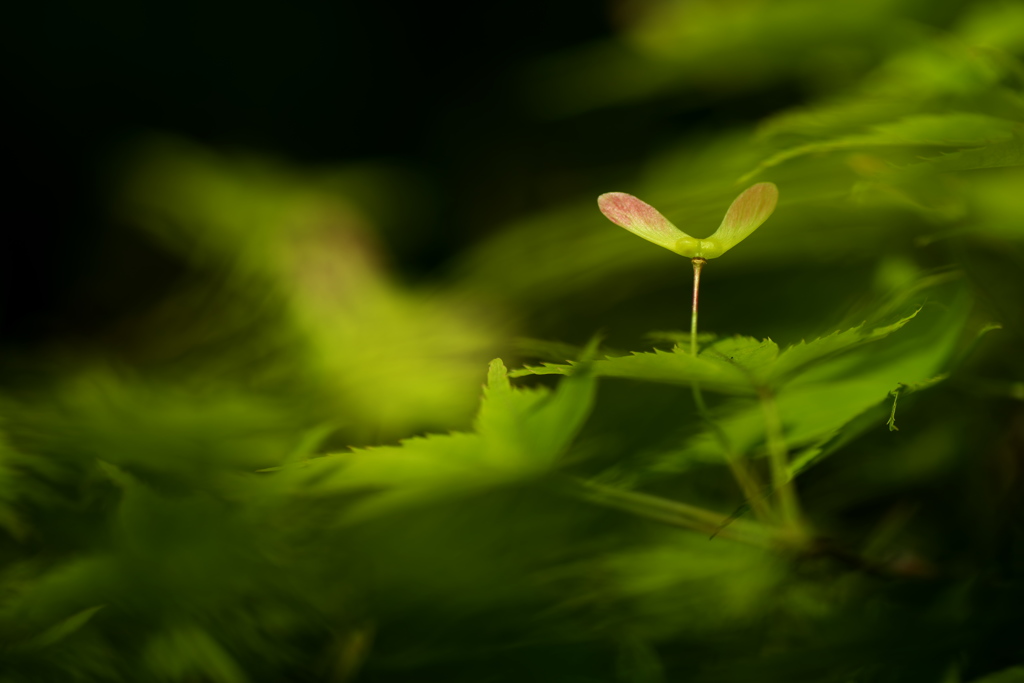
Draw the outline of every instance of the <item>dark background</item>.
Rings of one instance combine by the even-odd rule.
[[[120,147],[149,131],[170,132],[213,147],[255,150],[310,165],[382,160],[411,169],[428,184],[433,201],[419,227],[437,236],[411,253],[398,253],[402,266],[415,272],[433,269],[478,230],[557,198],[544,181],[588,161],[567,128],[532,119],[518,104],[514,85],[517,66],[539,55],[609,34],[606,9],[598,2],[512,4],[462,12],[426,3],[108,3],[99,8],[71,3],[20,6],[8,21],[3,78],[9,114],[4,154],[10,169],[3,265],[3,339],[27,342],[67,332],[75,315],[66,310],[73,290],[84,286],[91,262],[130,237],[107,223],[102,204],[106,166]],[[149,267],[144,275],[119,258],[122,274],[106,272],[105,277],[159,279]]]
[[[539,113],[529,105],[529,66],[539,58],[610,36],[631,5],[574,0],[507,4],[461,10],[424,3],[107,3],[102,6],[22,4],[7,20],[2,87],[9,106],[3,155],[10,169],[0,282],[0,343],[26,345],[88,332],[151,300],[184,266],[106,216],[107,182],[119,151],[147,132],[171,133],[217,149],[252,150],[308,166],[371,162],[401,168],[415,177],[421,191],[405,201],[417,203],[411,238],[388,240],[398,271],[411,278],[430,277],[456,252],[509,219],[553,206],[568,197],[608,190],[650,151],[685,128],[751,120],[800,99],[800,92],[777,86],[761,94],[746,92],[741,107],[726,103],[660,102],[602,109],[571,117],[553,118]]]

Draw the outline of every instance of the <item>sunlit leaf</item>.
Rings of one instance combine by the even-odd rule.
[[[275,474],[299,495],[320,496],[346,494],[359,496],[346,509],[346,519],[355,520],[491,487],[544,473],[554,466],[591,412],[595,380],[586,363],[573,369],[554,391],[544,388],[521,389],[511,385],[505,365],[497,358],[490,365],[484,396],[472,433],[433,435],[405,440],[395,446],[355,449],[347,453],[334,454],[277,469]]]
[[[586,363],[574,367],[568,378],[562,381],[554,393],[544,389],[519,389],[510,387],[507,370],[501,360],[497,359],[491,363],[485,397],[475,424],[477,431],[486,441],[489,457],[500,467],[506,462],[513,463],[518,467],[543,469],[551,465],[572,439],[589,413],[593,401],[594,379]]]
[[[769,379],[773,382],[781,381],[799,369],[817,361],[862,344],[882,339],[903,327],[919,313],[919,308],[912,313],[891,324],[874,328],[867,328],[865,323],[857,327],[818,338],[809,342],[803,341],[785,349],[770,370]]]
[[[686,384],[698,382],[705,388],[731,394],[752,394],[754,390],[748,377],[741,368],[717,357],[703,355],[695,357],[680,349],[673,351],[656,350],[652,352],[639,352],[624,356],[593,361],[593,371],[597,376],[615,377],[647,381]],[[574,371],[574,364],[554,364],[546,363],[539,366],[529,366],[512,372],[512,376],[537,375],[567,375]]]
[[[797,349],[779,374],[762,373],[761,381],[788,379],[772,390],[783,422],[786,445],[791,452],[805,449],[791,460],[790,470],[793,474],[821,458],[823,445],[853,420],[886,400],[896,385],[927,387],[948,361],[962,328],[966,313],[966,301],[960,301],[942,316],[931,315],[928,322],[903,344],[897,341],[880,350],[859,347],[863,342],[882,338],[906,325],[917,313],[890,325],[867,332],[859,328],[824,338],[816,348],[816,342],[791,348]],[[765,441],[764,414],[760,399],[740,398],[719,408],[715,420],[736,452],[764,453]],[[684,469],[689,462],[721,462],[724,455],[720,439],[713,429],[708,429],[689,441],[684,448],[665,454],[661,466],[669,470]],[[884,429],[884,417],[877,423]],[[802,365],[803,372],[794,371]]]
[[[752,337],[734,336],[720,340],[701,352],[702,356],[723,361],[737,368],[745,375],[752,386],[762,383],[760,379],[768,369],[774,365],[779,354],[778,344],[769,339],[760,340]]]
[[[678,346],[672,351],[658,350],[602,359],[593,363],[593,371],[600,376],[660,382],[687,384],[696,382],[704,389],[734,395],[755,395],[759,386],[778,386],[793,377],[795,373],[819,360],[828,358],[866,343],[881,340],[901,328],[916,316],[918,310],[890,324],[869,328],[863,325],[807,342],[803,341],[780,352],[774,341],[739,336],[729,337],[714,342],[695,357],[688,353],[685,346]],[[544,363],[539,366],[529,366],[513,371],[512,376],[561,374],[565,375],[573,373],[573,364]]]
[[[736,626],[758,616],[766,606],[766,593],[776,588],[785,575],[778,558],[760,549],[733,543],[711,542],[699,535],[671,534],[661,543],[616,554],[606,560],[604,566],[615,586],[618,598],[630,605],[632,613],[643,615],[642,622],[653,635],[664,636],[672,632],[687,631],[706,633]],[[688,615],[686,619],[676,617],[680,613]]]

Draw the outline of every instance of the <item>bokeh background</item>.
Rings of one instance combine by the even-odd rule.
[[[2,681],[841,681],[1022,681],[1020,473],[1024,426],[1024,3],[996,0],[612,0],[459,7],[415,3],[30,5],[10,9],[4,43],[6,208],[0,256],[0,488]],[[516,458],[558,451],[575,481],[701,504],[726,516],[743,503],[723,466],[687,440],[700,430],[688,390],[675,385],[602,379],[591,421],[585,386],[524,377],[506,405],[492,365],[489,403],[528,417],[514,428],[477,411],[491,358],[508,365],[576,359],[598,334],[603,355],[670,347],[688,325],[690,264],[613,226],[596,211],[595,196],[614,189],[639,195],[696,237],[711,234],[733,197],[758,180],[779,185],[780,207],[764,227],[705,271],[701,327],[723,339],[739,334],[788,345],[924,308],[901,341],[855,357],[841,371],[868,391],[864,405],[829,397],[841,419],[792,444],[813,467],[797,481],[821,547],[795,556],[724,542],[581,500],[544,466]],[[532,429],[539,439],[510,455],[486,441]],[[725,416],[739,404],[726,395],[711,406]],[[885,427],[898,388],[898,432]]]

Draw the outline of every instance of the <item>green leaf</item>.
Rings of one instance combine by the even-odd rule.
[[[171,629],[150,640],[143,651],[143,659],[158,680],[207,680],[213,683],[246,683],[248,679],[237,662],[221,644],[204,629],[194,625],[182,625]]]
[[[794,477],[817,461],[818,459],[827,456],[836,445],[835,438],[839,431],[826,434],[817,441],[806,447],[800,450],[791,457],[789,465],[790,476]]]
[[[613,554],[604,561],[604,571],[612,582],[619,600],[624,600],[645,628],[661,636],[682,632],[706,633],[736,628],[740,624],[758,618],[770,603],[766,599],[785,577],[785,567],[778,557],[763,549],[737,543],[709,542],[705,536],[694,534],[666,534],[662,542]],[[679,614],[685,614],[688,618],[680,619]]]
[[[715,343],[702,352],[701,355],[721,360],[740,369],[748,378],[752,385],[760,384],[760,377],[774,364],[779,353],[778,345],[770,339],[760,340],[750,337],[734,336]]]
[[[910,147],[914,146],[979,147],[999,142],[1007,142],[1013,139],[1015,124],[1006,120],[980,114],[956,112],[945,114],[923,114],[908,116],[896,121],[874,125],[868,131],[800,145],[781,151],[764,160],[753,170],[740,178],[742,182],[787,161],[804,155],[870,147]]]
[[[625,636],[618,641],[618,648],[617,669],[620,680],[635,683],[665,683],[664,668],[654,647],[643,639],[635,636]]]
[[[691,334],[689,330],[655,330],[645,334],[644,337],[652,343],[669,342],[676,346],[683,347],[688,347]],[[702,347],[713,342],[718,338],[717,335],[711,332],[699,332],[697,337],[699,345]],[[617,355],[625,355],[623,354],[614,354]]]
[[[855,417],[883,400],[893,384],[873,378],[858,380],[836,381],[783,389],[776,398],[778,409],[782,417],[787,448],[791,450],[812,444],[837,431]],[[717,419],[718,425],[728,435],[732,448],[739,452],[764,452],[764,415],[759,401],[745,401],[728,409],[726,414]],[[720,461],[725,455],[713,431],[705,431],[690,441],[682,453],[686,458],[712,462]]]
[[[599,376],[669,383],[688,384],[699,382],[702,387],[728,394],[749,395],[755,393],[750,380],[740,367],[720,358],[704,355],[695,357],[681,349],[670,351],[636,352],[630,355],[593,361],[593,372]],[[512,372],[512,376],[570,374],[575,370],[575,364],[554,364],[546,363],[539,366],[528,366]]]
[[[799,370],[813,363],[866,343],[881,340],[901,328],[917,316],[921,309],[920,308],[891,324],[868,329],[866,322],[857,327],[818,338],[810,342],[803,341],[784,350],[771,368],[768,377],[773,384],[777,384]]]
[[[298,465],[281,468],[277,472],[294,490],[304,495],[364,494],[347,508],[346,519],[352,521],[541,474],[552,468],[573,439],[592,409],[595,381],[587,363],[578,364],[553,392],[545,388],[527,389],[513,387],[503,362],[496,358],[490,365],[483,399],[475,424],[475,433],[456,433],[408,439],[395,446],[361,449],[314,459]]]
[[[900,343],[897,338],[891,347],[876,351],[861,350],[817,367],[806,375],[807,385],[802,380],[785,387],[779,394],[779,406],[787,426],[786,437],[790,447],[817,442],[822,445],[856,418],[887,398],[894,387],[905,387],[914,392],[934,385],[946,377],[941,373],[949,364],[965,324],[969,308],[967,298],[963,295],[938,316],[932,311],[914,336]],[[792,460],[789,469],[792,476],[830,452],[814,453],[813,448],[803,457]],[[905,319],[893,325],[907,324]],[[847,379],[837,379],[844,374]]]
[[[1002,139],[983,146],[966,149],[955,152],[944,153],[938,156],[925,157],[921,163],[914,165],[910,168],[929,166],[938,171],[944,172],[961,171],[1018,166],[1024,165],[1024,127],[1019,126],[1010,131],[1011,137],[1007,139]]]
[[[56,624],[32,639],[30,646],[42,648],[52,645],[66,638],[81,628],[98,612],[106,605],[97,605],[80,611]]]
[[[323,456],[298,465],[285,467],[271,476],[280,477],[286,486],[300,496],[326,496],[344,494],[363,494],[344,510],[342,517],[348,521],[355,521],[395,510],[499,483],[503,478],[484,465],[484,443],[479,435],[455,433],[447,435],[433,435],[401,441],[399,445],[364,449],[354,449],[350,452]]]
[[[712,344],[695,358],[679,345],[671,351],[636,352],[630,355],[602,359],[593,363],[593,371],[600,376],[669,383],[688,384],[696,382],[703,388],[721,393],[736,395],[756,395],[759,386],[780,386],[816,362],[833,357],[867,343],[880,340],[900,329],[917,315],[919,309],[890,324],[870,328],[865,324],[807,342],[803,341],[780,352],[775,341],[737,336],[722,339]],[[575,365],[545,363],[539,366],[528,366],[510,373],[514,377],[529,375],[572,374]]]
[[[568,445],[589,413],[593,402],[594,378],[588,363],[576,365],[568,378],[562,382],[553,394],[546,389],[511,389],[507,371],[500,358],[491,362],[488,384],[476,423],[476,429],[486,442],[490,461],[500,464],[513,463],[516,469],[548,468]]]
[[[779,365],[786,352],[773,364],[762,361],[760,379],[774,381],[775,400],[782,419],[787,449],[792,452],[804,449],[790,461],[791,476],[832,451],[825,446],[856,418],[885,400],[895,386],[924,386],[941,372],[951,356],[966,317],[966,300],[961,300],[940,315],[933,309],[911,337],[903,340],[895,338],[883,348],[869,350],[860,346],[866,341],[877,341],[902,328],[921,313],[917,312],[892,324],[867,331],[863,326],[807,344],[790,347],[797,349],[783,367]],[[718,409],[717,425],[728,437],[732,450],[742,453],[765,453],[764,414],[759,399],[740,397]],[[709,428],[689,440],[683,448],[663,454],[659,467],[671,471],[683,469],[691,462],[720,462],[725,455],[716,432]],[[750,346],[751,358],[758,358]],[[778,368],[783,374],[772,374]]]

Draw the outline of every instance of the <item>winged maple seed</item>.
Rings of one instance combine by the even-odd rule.
[[[631,195],[619,192],[603,193],[598,199],[599,208],[606,217],[618,225],[649,241],[686,257],[707,259],[719,257],[747,237],[771,215],[775,208],[778,198],[778,189],[772,182],[761,182],[747,189],[733,201],[717,231],[707,239],[695,238],[680,230],[650,205]]]

